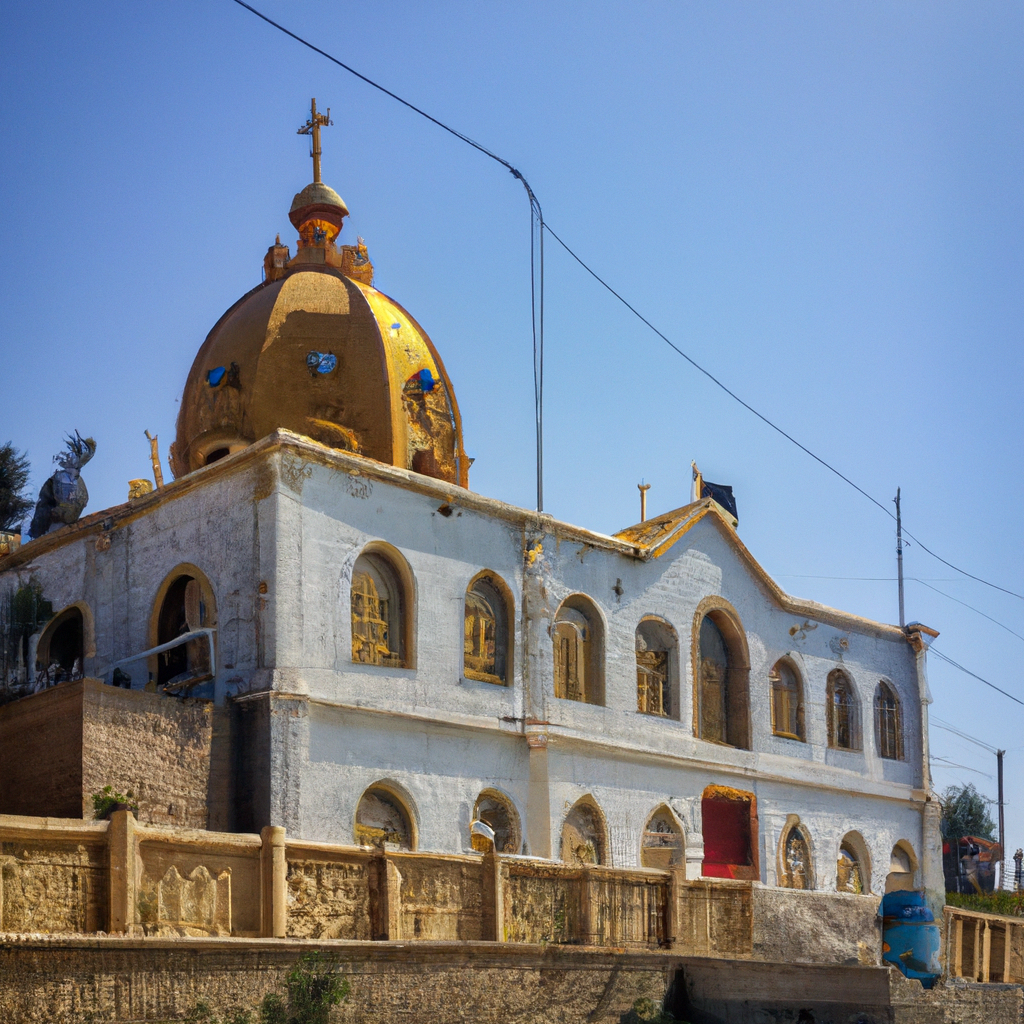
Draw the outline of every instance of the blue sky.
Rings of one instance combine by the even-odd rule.
[[[972,573],[1024,594],[1022,411],[1024,294],[1024,9],[1017,3],[633,3],[353,4],[260,0],[266,13],[512,161],[528,176],[554,229],[683,350],[886,505],[901,485],[906,526],[931,548]],[[100,443],[86,474],[93,511],[125,500],[128,479],[149,474],[145,428],[171,442],[183,380],[203,337],[225,309],[260,280],[261,257],[277,232],[294,244],[286,209],[310,176],[307,141],[294,134],[314,94],[336,123],[324,133],[324,176],[353,211],[342,240],[366,237],[381,288],[402,302],[431,334],[457,387],[476,490],[526,506],[534,502],[527,205],[522,188],[505,170],[225,0],[198,3],[34,3],[5,10],[0,97],[4,268],[0,309],[0,438],[29,451],[38,489],[66,430],[78,429]],[[787,591],[889,622],[897,619],[893,521],[717,390],[549,244],[547,258],[546,503],[554,516],[609,533],[638,519],[638,481],[646,478],[652,515],[688,501],[692,458],[710,478],[736,487],[742,540]],[[1024,709],[933,658],[933,715],[1007,751],[1008,848],[1024,845]],[[939,650],[1024,699],[1020,638],[914,580],[907,585],[907,616],[940,629]],[[911,545],[905,571],[1024,634],[1024,602],[968,580]],[[975,770],[936,765],[937,786],[972,780],[994,798],[994,757],[946,732],[933,730],[933,753]]]

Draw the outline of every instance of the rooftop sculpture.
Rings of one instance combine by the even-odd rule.
[[[53,457],[59,468],[47,479],[41,488],[29,532],[33,540],[52,530],[77,522],[88,502],[88,490],[80,475],[81,469],[95,455],[96,443],[91,437],[83,439],[76,430],[74,435],[66,438],[66,450]]]

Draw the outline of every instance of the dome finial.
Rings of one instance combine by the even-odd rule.
[[[316,107],[316,100],[312,97],[311,104],[311,117],[305,124],[297,130],[297,134],[312,135],[313,183],[321,183],[321,155],[320,130],[321,126],[330,126],[334,123],[330,119],[330,107],[326,115],[318,114]]]

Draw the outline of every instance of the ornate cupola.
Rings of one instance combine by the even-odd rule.
[[[329,115],[318,114],[313,100],[310,118],[298,132],[312,136],[314,181],[294,197],[288,216],[299,234],[296,256],[277,238],[264,257],[264,282],[237,301],[219,320],[198,352],[185,386],[170,460],[176,477],[192,472],[283,428],[304,434],[323,444],[468,487],[468,463],[462,444],[461,421],[452,385],[438,353],[425,331],[401,305],[372,287],[373,267],[361,237],[355,245],[335,245],[349,210],[337,192],[320,181],[320,128],[331,124]]]

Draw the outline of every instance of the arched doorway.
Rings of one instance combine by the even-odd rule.
[[[170,643],[183,635],[205,629],[215,629],[216,615],[212,590],[197,568],[183,565],[168,577],[158,595],[158,606],[155,613],[154,646]],[[198,684],[212,679],[211,642],[208,636],[193,639],[175,646],[154,656],[155,666],[151,663],[150,670],[158,687],[170,686],[175,689]]]
[[[82,678],[84,673],[84,618],[80,608],[72,606],[55,617],[47,627],[40,638],[36,651],[37,686],[43,687],[66,681]]]

